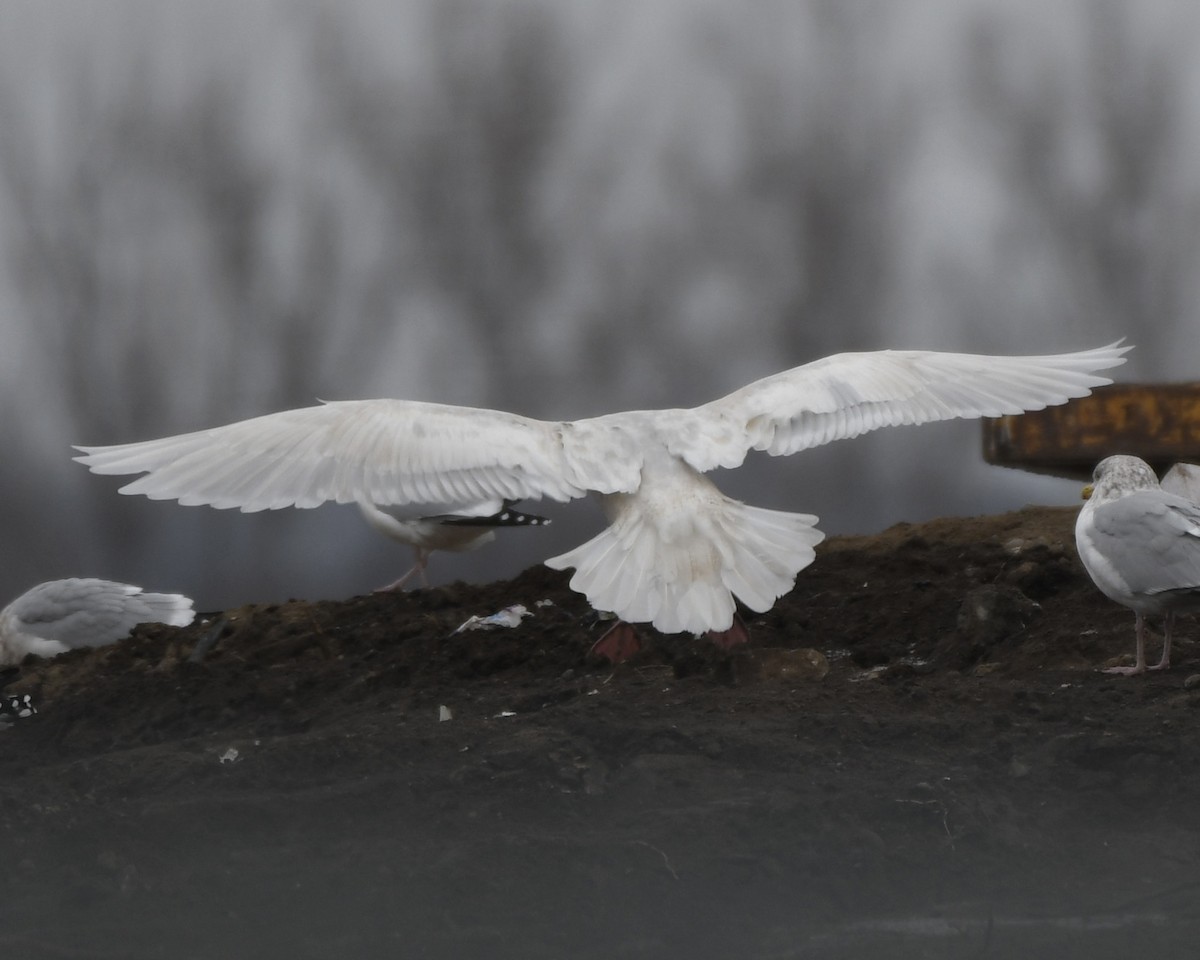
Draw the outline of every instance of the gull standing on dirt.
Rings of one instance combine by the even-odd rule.
[[[1135,611],[1136,656],[1134,667],[1111,666],[1105,672],[1129,675],[1170,667],[1171,639],[1176,613],[1200,610],[1200,504],[1162,489],[1153,469],[1142,459],[1119,454],[1102,460],[1094,470],[1093,483],[1083,489],[1084,505],[1080,511],[1075,528],[1078,553],[1093,582],[1109,598]],[[1147,667],[1145,655],[1145,617],[1160,614],[1164,617],[1164,645],[1159,663]]]
[[[815,556],[814,546],[824,538],[812,515],[757,508],[724,496],[704,474],[714,469],[739,467],[751,449],[781,456],[886,426],[959,418],[1010,415],[1066,402],[1112,381],[1095,373],[1121,364],[1128,348],[1120,343],[1061,355],[1013,357],[917,351],[886,351],[835,355],[770,376],[697,408],[621,412],[578,421],[542,421],[499,411],[390,399],[331,402],[162,439],[109,446],[80,446],[78,460],[100,475],[145,473],[119,492],[248,511],[359,501],[380,505],[443,504],[458,507],[491,499],[519,500],[544,497],[561,501],[596,493],[610,524],[597,537],[545,563],[555,569],[576,568],[569,585],[600,611],[612,611],[623,621],[592,648],[599,655],[620,660],[637,646],[630,622],[648,622],[664,633],[708,634],[723,647],[743,642],[748,634],[736,616],[735,596],[752,611],[767,612]]]
[[[192,600],[183,595],[146,593],[138,586],[92,578],[71,578],[45,582],[33,587],[0,610],[0,665],[16,664],[30,653],[43,657],[52,657],[75,648],[104,646],[125,638],[139,623],[160,622],[176,626],[187,626],[193,619]]]
[[[400,590],[413,575],[419,573],[423,586],[429,587],[426,568],[430,555],[436,551],[466,552],[474,550],[495,539],[495,528],[541,526],[551,523],[548,518],[516,511],[510,501],[494,500],[471,506],[448,514],[432,515],[406,515],[395,508],[384,508],[365,500],[359,500],[357,505],[365,519],[374,529],[395,540],[414,546],[416,564],[399,579],[376,592]]]

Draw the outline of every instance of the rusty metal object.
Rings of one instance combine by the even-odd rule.
[[[1160,475],[1177,461],[1200,461],[1200,382],[1173,384],[1115,384],[1100,388],[1087,397],[1040,411],[983,421],[983,457],[988,463],[1080,479],[1089,478],[1096,463],[1110,454],[1131,454],[1146,460]]]

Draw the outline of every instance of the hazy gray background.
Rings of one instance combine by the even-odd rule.
[[[1195,379],[1200,216],[1200,8],[1193,2],[933,0],[730,3],[726,0],[414,0],[408,3],[145,0],[6,0],[0,7],[0,321],[2,598],[45,578],[93,574],[190,592],[205,609],[253,600],[349,596],[389,581],[410,564],[410,551],[370,534],[351,507],[245,515],[116,496],[117,483],[70,462],[68,444],[129,441],[208,426],[322,399],[389,396],[501,407],[557,420],[627,408],[701,403],[755,378],[840,350],[910,347],[1013,353],[1079,349],[1127,335],[1138,347],[1123,379]],[[1077,484],[987,467],[980,461],[978,423],[896,429],[783,460],[756,456],[748,468],[716,478],[727,492],[764,505],[819,513],[828,533],[875,531],[897,521],[1077,500]],[[438,578],[507,576],[599,529],[594,504],[548,508],[558,522],[547,531],[521,531],[473,556],[434,558]]]

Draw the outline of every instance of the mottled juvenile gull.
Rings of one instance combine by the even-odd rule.
[[[708,633],[725,646],[746,639],[736,619],[735,596],[753,611],[767,611],[811,561],[822,537],[814,516],[753,507],[724,496],[704,474],[718,467],[737,468],[752,449],[779,456],[887,426],[947,419],[1010,415],[1066,402],[1110,381],[1094,372],[1118,365],[1127,349],[1119,343],[1062,355],[1014,357],[906,351],[840,354],[770,376],[697,408],[623,412],[577,421],[542,421],[498,411],[389,399],[332,402],[167,438],[120,445],[79,447],[81,461],[100,474],[146,473],[120,492],[246,511],[318,505],[326,501],[463,506],[491,499],[574,498],[597,493],[610,525],[587,543],[545,562],[554,569],[576,568],[570,584],[598,610],[613,611],[624,621],[648,622],[662,632]],[[611,656],[628,646],[619,634],[598,644],[597,653]]]
[[[1172,631],[1176,613],[1200,610],[1200,504],[1162,489],[1151,466],[1137,457],[1121,455],[1104,458],[1094,470],[1093,483],[1084,489],[1085,503],[1076,521],[1076,542],[1080,558],[1096,586],[1111,599],[1135,611],[1136,654],[1134,667],[1110,667],[1106,672],[1130,675],[1169,667]],[[1159,663],[1147,667],[1145,655],[1145,617],[1160,614],[1164,619],[1164,642]]]
[[[542,526],[550,523],[548,518],[516,511],[510,501],[495,500],[473,505],[448,514],[424,515],[391,507],[381,507],[368,501],[359,500],[358,505],[364,517],[373,528],[393,539],[414,546],[416,564],[400,578],[380,591],[400,590],[414,574],[419,574],[423,585],[429,587],[426,568],[430,555],[435,551],[464,552],[474,550],[495,539],[495,530],[500,527]]]
[[[1163,490],[1196,502],[1200,502],[1200,466],[1193,464],[1180,462],[1173,465],[1162,478],[1160,482]]]
[[[160,622],[183,627],[193,621],[192,601],[183,595],[144,593],[141,587],[101,579],[71,578],[40,583],[15,599],[0,612],[0,665],[17,663],[30,653],[50,658],[71,649],[108,645],[126,637],[137,624],[148,622]]]

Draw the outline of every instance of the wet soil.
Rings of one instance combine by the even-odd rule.
[[[607,626],[551,570],[534,567],[510,582],[228,610],[184,629],[145,625],[117,646],[24,663],[5,692],[30,692],[41,712],[0,730],[0,943],[7,955],[35,958],[475,958],[1192,957],[1200,925],[1200,689],[1196,621],[1182,618],[1173,670],[1129,679],[1097,671],[1132,654],[1133,616],[1096,593],[1073,552],[1073,510],[1029,509],[1008,515],[897,526],[875,537],[832,538],[772,612],[747,617],[753,641],[730,656],[704,641],[643,631],[644,650],[616,668],[588,660],[589,647]],[[520,603],[531,613],[516,627],[454,632],[464,621]]]

